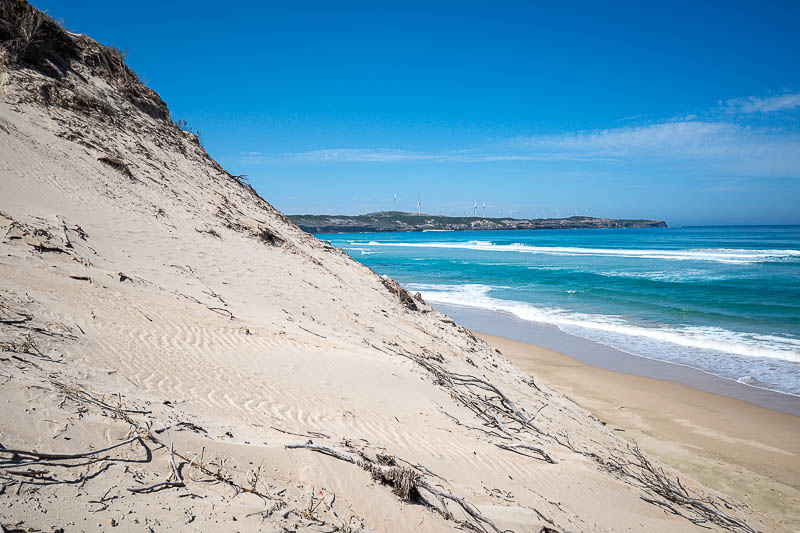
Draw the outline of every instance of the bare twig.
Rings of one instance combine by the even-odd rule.
[[[551,464],[557,464],[555,460],[546,452],[541,448],[522,443],[494,443],[494,445],[500,448],[524,455],[528,455],[517,451],[521,449],[534,452],[540,455],[541,459]]]
[[[323,433],[309,430],[307,434],[297,433],[282,429],[274,426],[270,426],[270,428],[285,434],[301,437],[308,438],[329,438],[329,436]]]
[[[168,488],[185,487],[185,483],[175,462],[175,453],[173,444],[171,442],[170,447],[170,457],[171,473],[167,481],[150,485],[144,487],[128,488],[128,491],[135,493],[149,493]]]
[[[747,533],[756,533],[753,529],[742,520],[723,512],[712,499],[693,496],[684,486],[678,478],[673,479],[661,468],[655,467],[639,448],[629,445],[626,456],[603,459],[595,454],[583,453],[597,461],[608,470],[632,481],[650,494],[641,497],[642,500],[661,507],[698,525],[710,522],[726,530]],[[676,506],[684,512],[679,511]]]
[[[67,460],[91,457],[96,455],[130,443],[140,439],[141,435],[136,433],[130,438],[119,442],[98,450],[93,450],[71,454],[57,453],[45,453],[33,451],[0,448],[0,453],[7,454],[14,456],[23,456],[34,457],[46,460]]]
[[[287,444],[284,448],[291,449],[307,449],[328,455],[351,464],[356,464],[356,460],[346,454],[325,446],[316,445],[310,442],[306,443],[294,444]]]
[[[309,330],[304,327],[300,325],[298,325],[299,328],[318,337],[323,338],[327,338],[327,337]]]

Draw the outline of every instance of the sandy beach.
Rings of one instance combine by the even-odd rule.
[[[800,417],[757,406],[748,402],[698,390],[674,381],[644,377],[595,367],[553,350],[485,334],[477,335],[499,350],[514,364],[524,371],[543,378],[554,388],[590,411],[627,440],[637,443],[649,453],[707,485],[748,503],[791,529],[800,529]]]
[[[335,247],[299,229],[241,176],[227,171],[206,151],[198,136],[175,123],[165,102],[125,64],[123,52],[66,30],[22,1],[12,21],[34,21],[37,34],[24,55],[0,58],[0,530],[16,532],[151,531],[245,531],[608,532],[787,531],[795,528],[797,436],[797,419],[665,384],[656,397],[649,381],[582,367],[555,353],[490,338],[501,352],[419,297]]]

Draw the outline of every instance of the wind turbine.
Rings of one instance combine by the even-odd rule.
[[[393,196],[393,211],[396,211],[396,203],[397,197],[396,192]]]
[[[418,202],[417,206],[418,210],[418,216],[421,216],[421,198],[422,197],[418,196]]]
[[[477,217],[478,207],[477,201],[476,199],[474,203],[474,207],[473,216],[476,217]]]
[[[483,217],[487,216],[486,215],[486,203],[487,202],[483,201]]]

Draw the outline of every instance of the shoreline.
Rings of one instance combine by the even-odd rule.
[[[623,438],[640,446],[645,452],[709,488],[729,495],[753,507],[791,530],[800,530],[800,417],[753,405],[747,402],[693,389],[680,383],[602,369],[585,364],[565,354],[529,344],[485,334],[476,333],[520,369],[538,378],[599,418]]]
[[[495,335],[500,328],[496,321],[507,317],[488,317],[483,313],[460,309],[454,317],[450,306],[436,306],[503,354],[515,366],[541,380],[602,420],[619,435],[686,475],[714,490],[718,490],[744,502],[792,530],[800,529],[800,416],[755,404],[744,399],[695,388],[670,377],[662,378],[598,367],[569,354],[533,343],[540,330],[535,328],[528,333],[533,340],[523,341]],[[505,333],[514,333],[515,328],[506,323]],[[560,341],[546,338],[549,344]],[[578,347],[587,348],[582,342]]]
[[[650,358],[629,353],[586,339],[566,333],[554,326],[524,320],[505,312],[435,303],[434,307],[451,317],[462,326],[479,333],[520,342],[554,351],[596,368],[640,377],[671,381],[685,385],[691,389],[745,402],[774,411],[800,417],[800,396],[750,385],[684,365]]]

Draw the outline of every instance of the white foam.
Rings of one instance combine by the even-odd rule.
[[[369,251],[363,248],[359,248],[349,247],[344,249],[348,250],[361,252],[360,253],[360,255],[372,255],[378,252],[373,251]]]
[[[431,302],[508,312],[524,320],[555,325],[565,331],[603,342],[604,338],[610,340],[614,337],[629,337],[639,343],[646,342],[668,343],[674,346],[728,353],[741,356],[769,358],[800,363],[800,339],[753,333],[736,332],[717,327],[701,326],[675,326],[646,327],[633,324],[618,316],[600,315],[574,312],[558,308],[542,308],[523,302],[499,299],[488,296],[491,290],[499,288],[480,284],[454,285],[411,284],[406,285],[409,290],[420,291],[424,299]],[[586,336],[581,332],[595,332]]]
[[[676,269],[669,271],[627,272],[625,271],[605,271],[597,272],[600,276],[625,278],[634,279],[644,279],[653,281],[668,282],[709,281],[718,281],[728,279],[726,275],[710,274],[707,270],[699,269],[676,270]],[[741,279],[741,274],[737,272],[737,277]]]
[[[462,249],[485,251],[574,256],[596,256],[678,260],[711,261],[724,263],[741,264],[794,260],[800,260],[800,250],[786,249],[729,249],[725,248],[711,249],[683,249],[679,250],[659,249],[628,249],[536,246],[519,243],[497,244],[485,241],[447,242],[386,242],[370,241],[368,242],[351,242],[350,245],[367,246]]]

